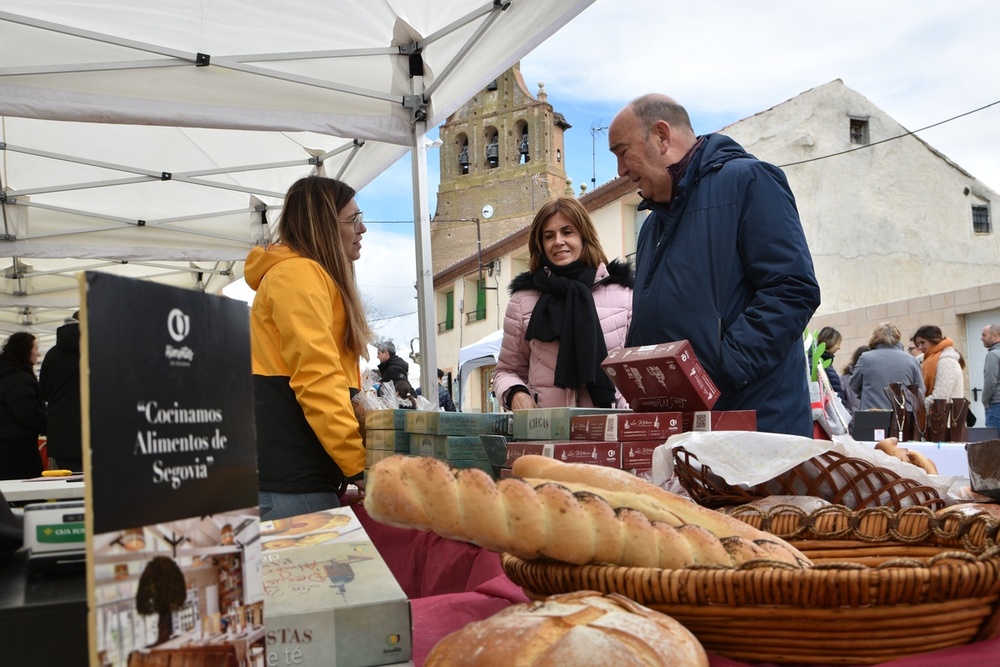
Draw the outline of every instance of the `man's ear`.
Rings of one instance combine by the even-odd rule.
[[[666,121],[662,120],[658,120],[652,127],[651,136],[656,139],[659,150],[661,154],[665,154],[670,149],[672,134],[672,129]]]

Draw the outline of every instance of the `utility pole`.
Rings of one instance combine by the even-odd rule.
[[[596,188],[596,138],[597,134],[605,134],[605,132],[608,128],[608,126],[600,126],[596,124],[591,124],[590,131],[592,138],[592,188]]]

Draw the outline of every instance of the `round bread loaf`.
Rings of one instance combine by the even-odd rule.
[[[592,590],[552,596],[541,601],[511,606],[489,618],[473,623],[443,638],[432,650],[424,662],[425,667],[607,667],[706,667],[710,662],[703,648],[693,634],[673,618],[645,607],[618,594],[603,595]]]

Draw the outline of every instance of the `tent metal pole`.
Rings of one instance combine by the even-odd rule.
[[[435,306],[433,283],[433,268],[430,238],[429,198],[427,176],[426,107],[415,109],[413,127],[413,142],[411,154],[413,200],[414,206],[416,266],[417,272],[418,330],[420,340],[420,380],[421,394],[436,407],[438,403]],[[423,100],[423,78],[422,73],[411,77],[411,89],[415,100]]]

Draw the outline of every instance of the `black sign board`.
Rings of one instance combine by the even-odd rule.
[[[84,277],[82,372],[85,446],[89,447],[88,485],[95,534],[257,506],[257,484],[248,313],[245,303],[224,297],[90,271]]]

